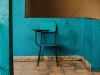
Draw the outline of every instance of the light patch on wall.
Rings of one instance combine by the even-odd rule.
[[[25,9],[26,7],[25,12],[25,17],[39,17],[54,18],[69,18],[70,16],[70,18],[74,17],[72,18],[76,17],[74,18],[78,17],[81,18],[79,17],[88,18],[100,19],[100,0],[26,0],[26,1],[25,5],[26,3]]]

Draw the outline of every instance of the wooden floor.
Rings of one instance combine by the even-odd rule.
[[[91,72],[87,70],[87,69],[81,61],[59,61],[59,65],[57,68],[56,63],[55,61],[41,61],[39,66],[37,66],[37,62],[14,62],[14,75],[100,75],[100,72]]]

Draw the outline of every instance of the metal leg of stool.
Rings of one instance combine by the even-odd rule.
[[[38,61],[37,66],[39,66],[40,57],[41,51],[41,45],[40,47],[39,56],[38,57]]]
[[[55,50],[56,58],[57,65],[58,67],[58,63],[57,52],[57,48],[55,46]]]

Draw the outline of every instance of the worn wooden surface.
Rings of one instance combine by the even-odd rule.
[[[13,61],[17,61],[15,62],[20,61],[20,62],[23,61],[29,61],[27,62],[32,61],[37,61],[38,57],[39,56],[14,56]],[[76,55],[71,55],[67,56],[58,56],[58,60],[82,60],[82,56]],[[40,58],[41,62],[43,60],[56,60],[56,56],[41,56]]]
[[[37,66],[37,62],[14,62],[14,75],[100,75],[100,72],[91,72],[88,70],[87,69],[81,61],[59,61],[59,65],[57,68],[56,63],[55,61],[41,61],[39,66]]]
[[[89,71],[91,71],[91,66],[92,66],[82,55],[82,61]]]

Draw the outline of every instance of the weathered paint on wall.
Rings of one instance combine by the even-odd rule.
[[[93,43],[93,20],[88,19],[84,19],[83,30],[83,54],[86,59],[90,62],[92,61],[92,57]]]
[[[71,55],[83,55],[87,61],[88,60],[92,65],[92,71],[100,70],[99,69],[100,66],[98,66],[99,64],[99,46],[100,48],[98,40],[99,36],[98,34],[99,32],[99,21],[94,21],[89,19],[77,18],[25,18],[25,1],[15,0],[13,0],[13,38],[14,36],[13,40],[14,56],[37,56],[39,51],[39,47],[35,44],[35,32],[34,32],[30,29],[35,28],[39,28],[40,23],[44,21],[48,21],[51,22],[53,21],[57,23],[57,33],[58,55],[62,56]],[[43,47],[42,50],[42,56],[55,55],[53,48],[49,47]],[[47,35],[48,34],[44,34],[43,38],[44,36],[43,42],[53,42],[50,40],[53,40],[53,34]],[[47,36],[50,38],[45,38],[45,36]],[[40,35],[38,33],[38,35],[40,39]],[[98,44],[96,44],[97,42]],[[39,42],[39,39],[38,40]]]
[[[100,34],[99,36],[100,30],[100,20],[94,20],[84,19],[83,32],[83,55],[86,59],[87,60],[88,60],[90,64],[91,62],[92,68],[91,66],[91,71],[100,71],[100,59],[99,61],[100,57]]]
[[[100,71],[100,20],[94,20],[93,23],[93,45],[92,58],[92,71]]]
[[[30,29],[35,28],[39,28],[40,23],[44,21],[48,21],[51,22],[53,21],[57,23],[57,40],[58,48],[57,46],[58,51],[58,55],[81,55],[83,53],[82,50],[82,29],[83,19],[81,18],[25,18],[25,0],[24,1],[22,0],[13,0],[13,38],[14,36],[13,40],[14,56],[28,56],[35,55],[37,56],[39,51],[39,47],[35,44],[35,32]],[[54,48],[48,47],[43,47],[42,50],[42,54],[43,56],[48,55],[55,55]],[[42,39],[44,40],[42,41],[51,42],[51,40],[54,40],[52,36],[54,35],[52,34],[48,35],[46,35],[42,36],[46,39]],[[45,36],[49,36],[49,39],[45,38]]]
[[[100,49],[99,42],[100,42],[99,37],[100,25],[99,27],[100,22],[99,20],[95,21],[89,20],[87,19],[83,20],[82,18],[77,19],[77,18],[41,18],[28,18],[30,19],[23,18],[26,16],[22,13],[25,13],[25,2],[17,0],[17,1],[14,0],[13,3],[13,20],[14,26],[13,24],[14,31],[13,29],[14,35],[14,55],[17,56],[23,55],[24,56],[29,55],[27,56],[33,55],[37,55],[38,53],[39,48],[35,45],[34,38],[34,32],[30,30],[33,28],[39,28],[39,26],[40,22],[45,21],[54,21],[56,22],[58,26],[57,35],[58,51],[58,55],[74,55],[79,54],[79,55],[83,54],[86,59],[92,64],[92,71],[100,71],[100,63],[99,65],[100,60],[99,53],[100,55],[99,47]],[[1,62],[0,63],[0,74],[3,75],[9,75],[10,70],[9,69],[9,28],[8,9],[9,11],[8,4],[9,6],[8,2],[10,1],[6,0],[0,0],[0,8],[3,8],[1,9],[0,10],[0,61],[3,61]],[[54,55],[54,53],[52,49],[48,48],[44,48],[42,52],[42,55]],[[82,32],[83,34],[83,36],[87,36],[85,37],[83,37],[83,42],[85,39],[85,43],[84,41],[82,45]],[[82,31],[82,25],[83,27],[83,32]],[[50,40],[52,37],[51,36],[50,34]],[[85,30],[86,33],[84,33]],[[47,54],[45,52],[46,50]],[[49,39],[48,42],[50,41]],[[87,27],[86,25],[87,23]],[[84,24],[83,22],[84,21]],[[89,46],[86,46],[87,45]]]
[[[8,12],[9,8],[9,0],[0,0],[0,75],[10,75],[10,71],[9,60],[9,16]]]

